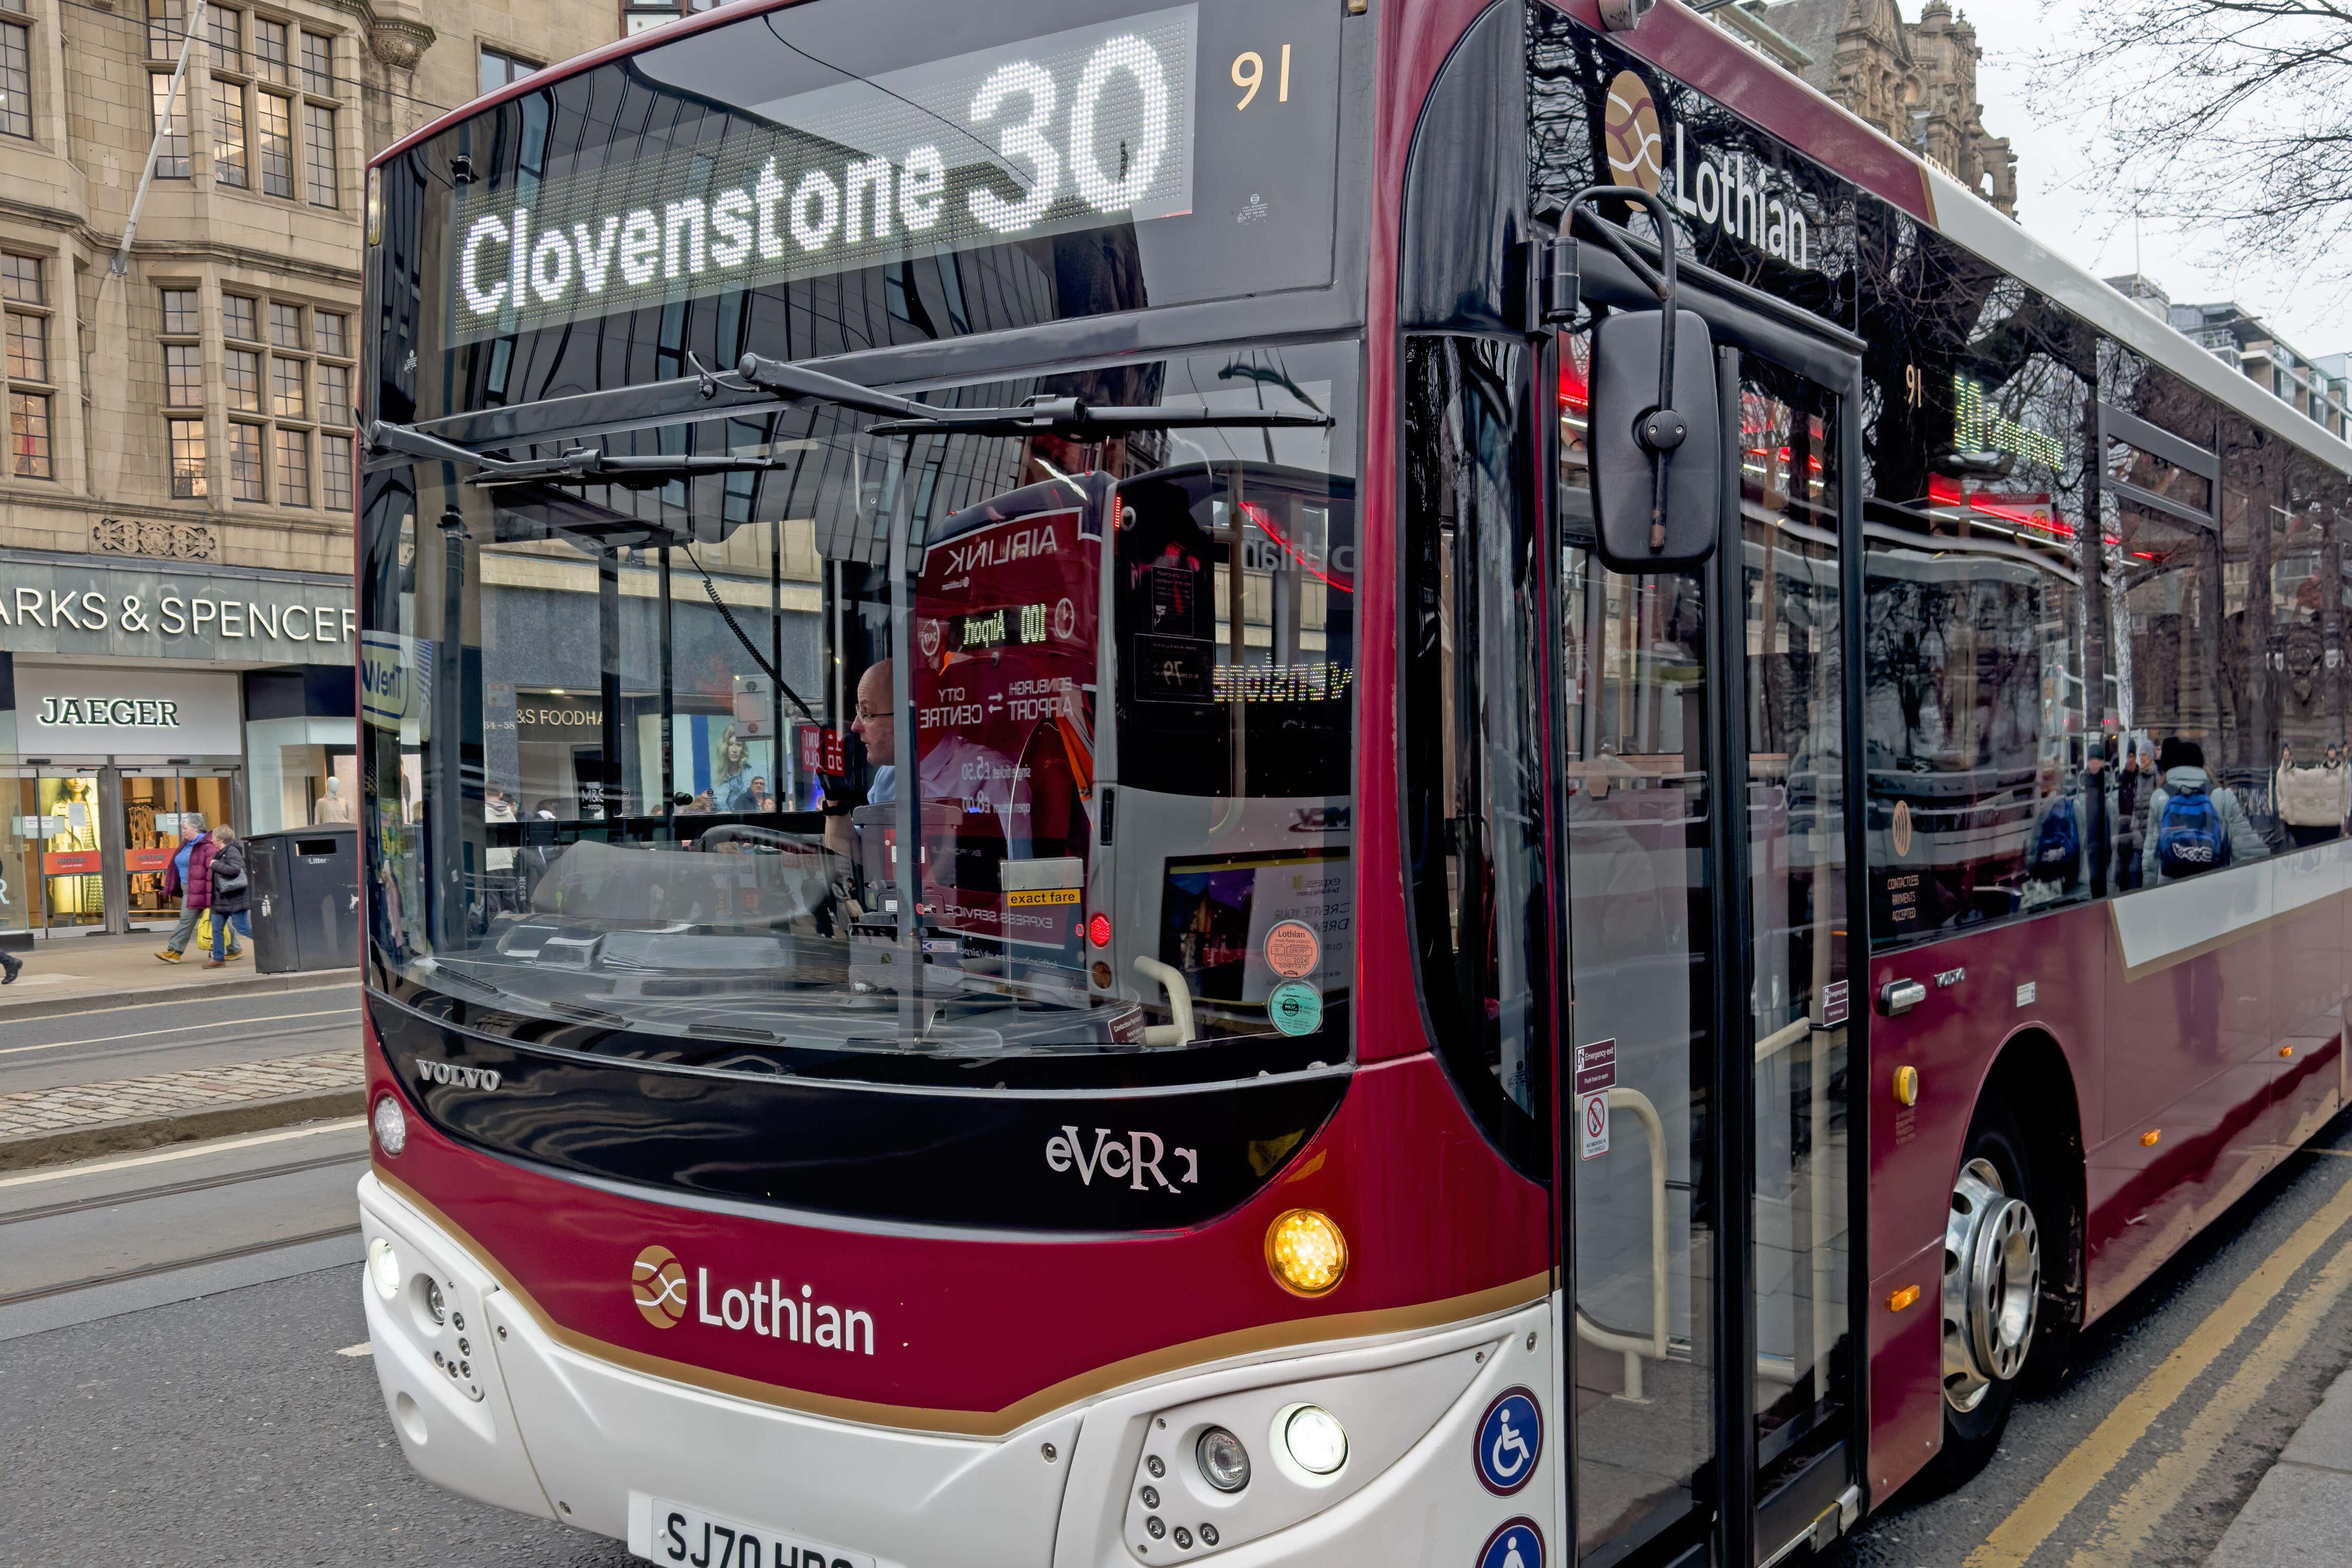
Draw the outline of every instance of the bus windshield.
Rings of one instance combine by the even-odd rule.
[[[623,482],[472,483],[458,464],[380,459],[362,506],[362,698],[373,955],[380,985],[563,1029],[563,1042],[796,1070],[835,1052],[908,1058],[1211,1047],[1220,1074],[1343,1061],[1351,973],[1357,344],[1342,342],[1209,353],[925,393],[944,407],[1002,407],[1034,396],[1318,416],[1329,426],[1131,429],[1112,436],[877,432],[875,417],[815,400],[604,436],[605,453],[745,456],[768,468]],[[516,443],[511,459],[556,455]]]

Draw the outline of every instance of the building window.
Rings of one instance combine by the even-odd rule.
[[[248,185],[245,114],[245,87],[239,82],[217,79],[213,81],[212,158],[215,179],[221,184],[242,189]]]
[[[316,310],[299,302],[226,294],[221,302],[230,495],[235,501],[347,510],[351,505],[352,469],[350,453],[351,400],[357,368],[352,363],[348,313]],[[319,449],[316,488],[312,469],[313,440]]]
[[[210,63],[215,68],[242,73],[246,69],[242,47],[242,13],[233,7],[209,5],[205,14],[205,28]]]
[[[306,31],[300,35],[302,86],[307,93],[331,97],[334,91],[331,37]]]
[[[0,309],[5,309],[5,321],[0,323],[0,341],[5,341],[5,396],[8,424],[8,477],[47,479],[55,478],[52,417],[55,387],[50,384],[49,313],[43,258],[0,252]]]
[[[278,473],[279,501],[281,505],[308,507],[310,503],[308,431],[281,427],[277,434],[276,458]]]
[[[161,179],[184,179],[190,176],[189,136],[185,98],[174,95],[173,74],[157,70],[150,75],[153,121],[160,126],[165,122],[168,109],[168,125],[154,155],[154,177]]]
[[[229,347],[224,352],[224,374],[227,405],[232,412],[262,413],[260,390],[259,351]]]
[[[290,86],[290,72],[288,47],[288,25],[282,22],[258,16],[255,19],[254,46],[259,75],[266,80]]]
[[[201,344],[191,343],[164,343],[163,348],[167,404],[173,408],[202,406],[202,385]]]
[[[314,205],[331,208],[338,206],[338,182],[336,162],[335,110],[312,101],[304,103],[306,127],[306,167],[308,201]]]
[[[165,289],[161,291],[163,309],[163,354],[167,434],[169,438],[171,495],[182,499],[199,499],[207,496],[203,406],[205,401],[199,317],[195,308],[196,289]]]
[[[349,511],[352,506],[352,445],[348,435],[322,431],[320,456],[322,505],[331,511]]]
[[[291,198],[294,194],[294,174],[290,99],[266,90],[257,95],[258,144],[262,192],[266,195]]]
[[[632,36],[673,20],[684,15],[713,8],[720,0],[623,0],[624,33]]]
[[[273,355],[271,363],[271,414],[278,418],[307,419],[309,413],[304,373],[305,361]]]
[[[0,132],[29,139],[33,133],[30,111],[29,26],[10,23],[0,23]]]
[[[479,51],[479,88],[481,92],[487,94],[533,73],[541,68],[539,64],[484,45]]]
[[[233,500],[243,502],[263,503],[268,500],[264,472],[261,426],[232,420],[228,425],[230,473]]]
[[[153,60],[176,61],[185,35],[186,0],[147,0],[147,28],[149,58]]]
[[[321,363],[317,367],[318,417],[324,423],[347,424],[352,416],[350,391],[350,370],[344,365]]]
[[[179,499],[200,499],[206,496],[205,423],[200,419],[172,419],[167,421],[170,449],[172,495]]]

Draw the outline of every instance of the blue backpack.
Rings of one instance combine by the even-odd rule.
[[[2213,799],[2204,788],[2169,789],[2158,824],[2157,847],[2158,866],[2163,875],[2169,878],[2188,877],[2230,864],[2229,840]]]
[[[2073,883],[2079,870],[2082,841],[2074,803],[2063,795],[2052,804],[2039,828],[2031,861],[2031,875],[2034,879],[2063,885]]]

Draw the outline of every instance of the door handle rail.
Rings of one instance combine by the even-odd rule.
[[[1908,1012],[1926,999],[1927,993],[1926,984],[1914,980],[1892,980],[1883,985],[1877,996],[1881,1011],[1890,1017]]]
[[[1663,1120],[1653,1102],[1637,1089],[1613,1086],[1605,1091],[1608,1109],[1629,1110],[1642,1122],[1650,1155],[1652,1330],[1648,1335],[1632,1334],[1602,1326],[1588,1316],[1580,1304],[1575,1310],[1577,1335],[1594,1347],[1620,1352],[1623,1359],[1623,1388],[1619,1397],[1631,1401],[1643,1401],[1642,1357],[1664,1361],[1668,1353],[1669,1294],[1666,1198],[1666,1144]]]

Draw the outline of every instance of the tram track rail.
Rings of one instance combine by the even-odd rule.
[[[184,1258],[168,1259],[17,1291],[0,1293],[1,1309],[188,1269],[357,1235],[359,1226],[356,1222],[292,1236],[216,1249]]]
[[[121,1193],[100,1194],[0,1213],[0,1227],[100,1209],[110,1208],[215,1189],[334,1166],[364,1163],[370,1155],[363,1150],[309,1158],[247,1171],[231,1173],[135,1189]],[[0,1304],[10,1299],[0,1296]]]

